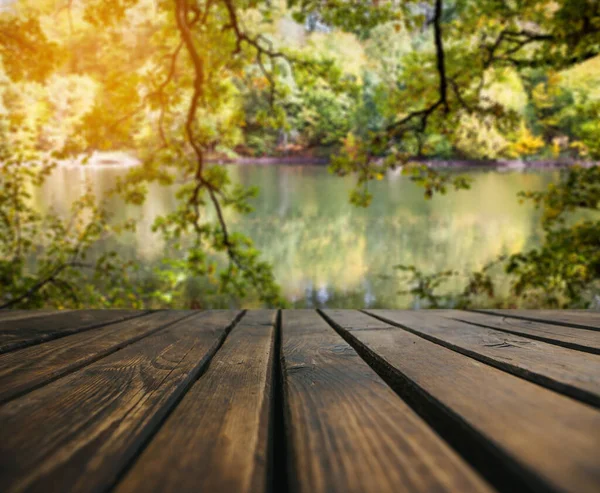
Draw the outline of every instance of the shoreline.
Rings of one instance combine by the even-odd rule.
[[[558,169],[578,165],[587,168],[600,165],[600,162],[590,161],[580,161],[573,159],[541,160],[530,161],[516,160],[486,160],[430,159],[416,158],[411,160],[435,169],[500,169],[511,170],[534,169]],[[260,165],[264,166],[273,165],[327,166],[331,160],[327,158],[322,158],[295,156],[288,156],[278,157],[270,156],[256,158],[244,157],[229,159],[210,158],[206,161],[214,164],[229,165]]]
[[[525,161],[519,159],[509,160],[444,159],[427,158],[413,158],[409,162],[423,164],[429,168],[436,169],[462,170],[466,169],[493,170],[561,169],[577,165],[588,168],[600,165],[600,161],[587,161],[568,158]],[[233,165],[278,166],[282,165],[305,166],[327,166],[330,162],[330,158],[302,155],[227,158],[223,156],[209,155],[206,160],[207,163],[222,165]],[[122,152],[105,153],[95,153],[84,166],[108,168],[121,167],[135,167],[143,163],[133,155]],[[84,165],[80,157],[72,159],[62,160],[58,163],[63,167],[78,167]]]

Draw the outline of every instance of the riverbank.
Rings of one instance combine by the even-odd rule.
[[[564,168],[576,165],[587,167],[598,166],[600,162],[588,161],[580,161],[572,159],[542,160],[525,161],[521,160],[452,160],[434,159],[414,158],[411,162],[418,162],[435,169],[503,169],[508,170],[531,169],[549,169]],[[322,157],[290,156],[269,156],[267,157],[245,157],[233,158],[211,157],[208,162],[219,164],[258,165],[292,165],[325,166],[329,164],[330,159]]]

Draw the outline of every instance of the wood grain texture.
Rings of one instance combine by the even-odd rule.
[[[452,349],[570,396],[600,408],[600,358],[595,355],[578,352],[546,343],[484,327],[471,325],[460,321],[445,318],[439,314],[422,311],[368,310],[367,312],[390,323],[399,325],[416,334]]]
[[[596,493],[600,486],[600,412],[596,409],[485,364],[356,311],[336,310],[324,310],[325,315],[364,355],[408,393],[417,395],[420,401],[435,407],[464,433],[464,441],[468,438],[495,457],[494,467],[504,467],[536,491],[557,491],[579,493]]]
[[[587,329],[600,330],[600,312],[588,310],[512,310],[494,309],[492,310],[477,310],[477,312],[486,313],[494,315],[544,322],[557,325],[565,325]]]
[[[402,401],[335,331],[315,312],[315,311],[296,310],[282,312],[282,348],[284,395],[286,406],[286,423],[291,461],[292,489],[301,492],[446,492],[490,491],[486,483]]]
[[[562,326],[528,320],[509,317],[501,317],[477,312],[452,310],[441,314],[445,317],[491,328],[505,332],[523,336],[577,350],[600,355],[600,331],[590,330],[566,326]]]
[[[44,315],[51,315],[68,312],[73,310],[62,310],[50,309],[18,310],[11,310],[8,309],[4,310],[0,310],[0,322],[23,319],[27,318],[43,316]]]
[[[272,403],[272,377],[276,311],[251,311],[241,319],[210,363],[209,368],[191,388],[116,489],[117,493],[134,492],[252,492],[267,491],[267,476],[269,425]]]
[[[193,313],[192,311],[180,311],[174,310],[154,313],[82,332],[0,355],[0,404],[43,385],[113,352]]]
[[[73,311],[58,312],[50,315],[45,314],[37,316],[10,320],[0,320],[0,354],[10,351],[97,327],[140,316],[149,312],[136,310],[77,310]]]
[[[227,329],[240,315],[234,311],[211,311],[192,316],[60,379],[0,407],[0,491],[87,492],[106,491],[152,435],[157,427],[215,352],[227,333]]]

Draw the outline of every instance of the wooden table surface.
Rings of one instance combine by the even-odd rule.
[[[600,313],[580,311],[397,311],[393,310],[175,311],[86,310],[78,311],[0,311],[0,491],[81,492],[362,492],[600,492]]]

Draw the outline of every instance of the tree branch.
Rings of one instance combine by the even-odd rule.
[[[494,63],[502,63],[519,68],[535,68],[558,64],[556,58],[546,58],[548,57],[526,59],[513,57],[525,47],[533,43],[558,42],[566,43],[570,52],[576,49],[587,36],[600,33],[600,28],[594,27],[586,17],[584,23],[584,28],[566,34],[540,33],[525,29],[516,30],[506,29],[502,30],[491,46],[487,46],[488,55],[484,63],[484,68],[488,68]],[[600,51],[596,46],[578,54],[566,57],[558,65],[565,67],[580,63],[598,55]],[[510,45],[503,52],[498,54],[504,43]]]
[[[436,49],[436,67],[439,79],[439,95],[437,100],[425,108],[410,113],[399,121],[393,123],[387,127],[388,133],[392,133],[395,137],[402,137],[404,134],[412,129],[409,125],[414,119],[420,119],[417,129],[423,133],[426,129],[429,117],[442,105],[446,114],[450,111],[448,100],[448,83],[446,74],[445,57],[441,25],[443,10],[443,0],[436,0],[434,16],[432,23],[434,31],[434,38]]]
[[[232,0],[223,0],[228,12],[230,23],[224,28],[233,30],[236,37],[236,48],[234,54],[240,53],[243,42],[256,49],[256,62],[265,78],[267,79],[270,89],[270,102],[273,106],[275,95],[275,80],[273,75],[274,61],[279,58],[283,59],[291,63],[290,58],[282,52],[273,49],[272,42],[260,34],[256,35],[255,37],[251,37],[241,29],[237,14],[234,6]],[[264,55],[270,59],[272,68],[270,73],[266,68],[263,61]]]
[[[176,18],[177,26],[193,65],[195,74],[194,81],[194,89],[186,120],[185,127],[188,140],[194,151],[197,163],[196,177],[200,178],[202,174],[204,159],[203,151],[200,145],[196,141],[192,127],[194,122],[200,98],[203,97],[204,83],[204,61],[196,49],[188,23],[188,5],[186,0],[175,0],[176,6]]]
[[[205,188],[216,211],[219,227],[223,236],[223,244],[230,262],[236,265],[241,271],[245,273],[262,296],[263,292],[260,279],[258,279],[252,267],[245,264],[230,236],[223,212],[223,207],[217,195],[224,192],[215,187],[204,175],[204,149],[196,140],[193,127],[199,105],[204,95],[205,74],[204,69],[204,60],[196,48],[190,28],[191,24],[187,20],[188,15],[187,11],[188,7],[186,0],[175,0],[175,9],[177,25],[184,45],[191,59],[195,74],[192,98],[188,111],[185,126],[187,138],[194,151],[196,163],[196,167],[194,179],[196,183],[188,203],[193,211],[193,225],[199,241],[204,233],[201,229],[200,220],[200,192]],[[283,57],[282,53],[275,52],[269,48],[265,48],[259,44],[259,37],[252,39],[240,30],[233,4],[225,0],[232,25],[228,27],[233,29],[237,37],[237,50],[243,41],[257,48],[257,60],[264,73],[270,75],[262,63],[261,56],[266,55],[272,58]],[[204,15],[205,20],[212,1],[208,1]],[[271,76],[269,80],[274,82]]]
[[[435,11],[433,22],[436,51],[437,68],[439,76],[439,87],[440,101],[444,106],[446,114],[449,112],[449,107],[447,99],[447,85],[445,65],[445,56],[443,44],[441,21],[443,10],[443,4],[442,0],[436,0]]]
[[[67,262],[58,266],[46,277],[37,282],[21,295],[7,302],[0,306],[0,310],[3,309],[9,308],[29,298],[48,284],[57,283],[66,283],[64,281],[56,279],[58,275],[67,268],[71,267],[86,268],[94,268],[91,265],[79,262]]]

